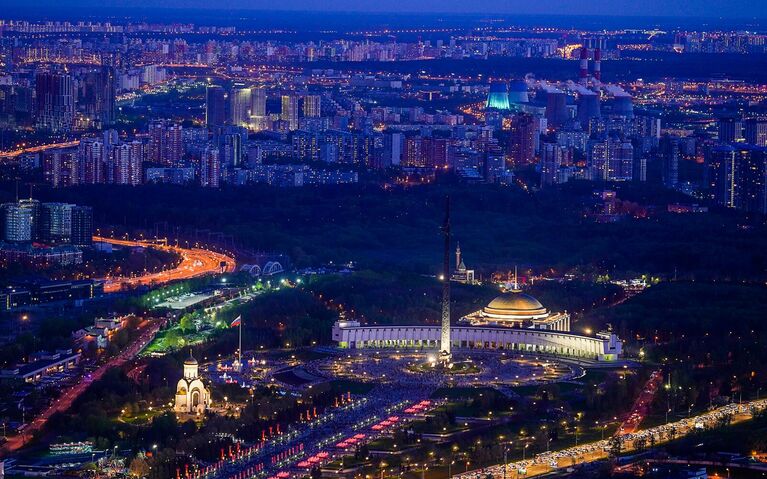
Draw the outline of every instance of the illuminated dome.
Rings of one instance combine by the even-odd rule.
[[[198,361],[193,357],[190,354],[190,357],[185,360],[184,363],[185,365],[196,366],[198,365]]]
[[[490,302],[482,311],[486,317],[501,319],[534,319],[546,317],[549,313],[548,311],[538,300],[531,296],[518,291],[512,291],[501,294]]]

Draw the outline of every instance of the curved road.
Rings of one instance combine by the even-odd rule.
[[[198,277],[223,271],[232,272],[235,268],[235,262],[234,258],[221,253],[199,248],[184,248],[179,246],[163,245],[147,241],[126,240],[97,236],[93,236],[93,242],[103,242],[121,246],[154,248],[175,253],[181,256],[182,262],[174,269],[132,277],[105,277],[104,291],[108,293],[115,292],[140,286],[155,286],[170,282]]]

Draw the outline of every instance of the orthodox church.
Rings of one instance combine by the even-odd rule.
[[[192,356],[190,351],[190,357],[185,360],[183,368],[183,377],[178,381],[175,399],[175,405],[174,410],[178,413],[187,413],[198,414],[202,413],[211,406],[210,393],[206,388],[199,375],[199,366],[197,360]]]

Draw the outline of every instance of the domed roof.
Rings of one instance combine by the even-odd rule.
[[[483,310],[484,313],[495,317],[499,316],[530,317],[544,315],[548,313],[547,309],[535,298],[519,291],[510,291],[502,294],[491,301]]]
[[[194,366],[198,365],[198,362],[192,355],[190,350],[190,354],[188,358],[184,361],[184,365],[190,365],[190,366],[194,365]]]
[[[543,308],[543,305],[535,298],[527,294],[519,292],[506,292],[492,300],[487,306],[491,308],[501,310],[534,310]]]

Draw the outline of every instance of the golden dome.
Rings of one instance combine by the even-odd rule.
[[[194,366],[198,365],[198,361],[192,356],[191,357],[191,352],[190,355],[184,362],[184,365],[188,365],[190,366],[194,365]]]
[[[538,300],[531,296],[518,291],[512,291],[503,293],[491,301],[483,310],[485,314],[496,317],[501,316],[508,316],[525,318],[526,317],[535,317],[548,314],[547,310]]]

